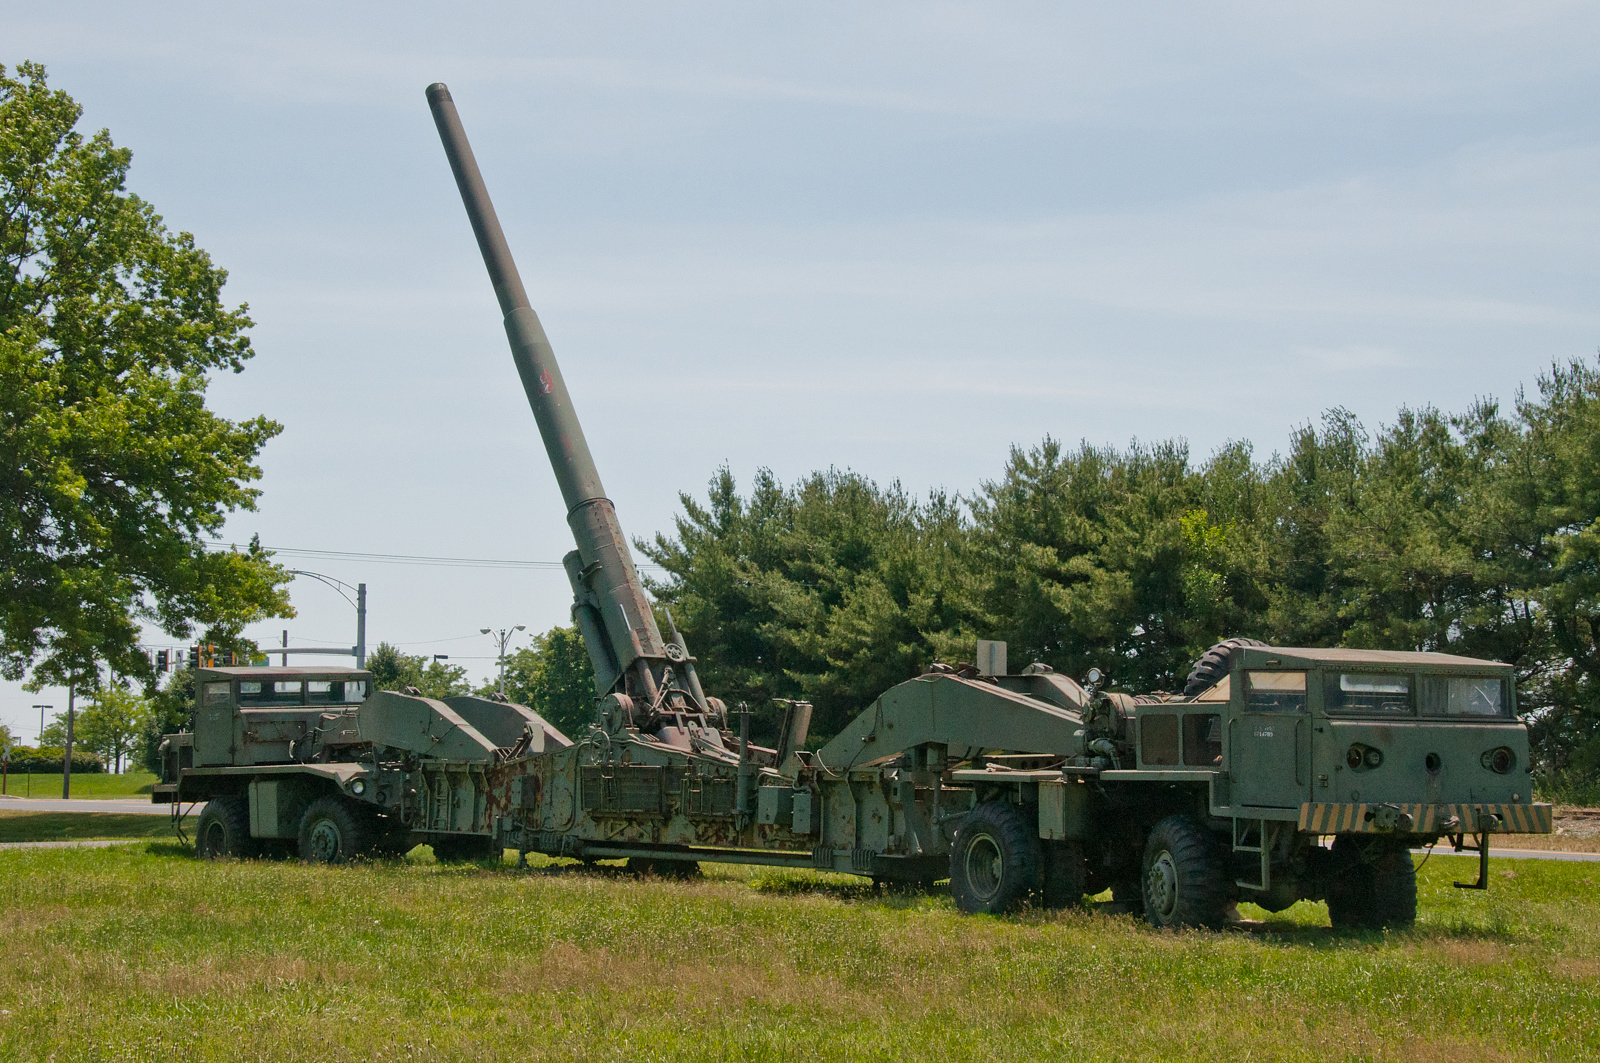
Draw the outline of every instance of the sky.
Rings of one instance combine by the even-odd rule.
[[[285,429],[262,453],[259,510],[231,516],[224,540],[259,538],[293,566],[369,589],[368,642],[448,655],[480,680],[495,666],[486,628],[564,624],[571,597],[556,562],[572,547],[554,480],[509,358],[498,311],[422,94],[433,80],[449,84],[529,291],[555,348],[609,494],[631,537],[670,533],[682,491],[697,496],[723,464],[744,484],[763,466],[787,481],[834,466],[922,491],[972,492],[1001,473],[1010,448],[1054,438],[1103,444],[1183,438],[1198,462],[1229,440],[1248,440],[1264,460],[1328,408],[1342,405],[1376,428],[1404,405],[1462,409],[1483,396],[1509,402],[1553,363],[1593,358],[1599,341],[1600,8],[1585,3],[779,4],[26,4],[0,1],[0,63],[33,59],[135,158],[128,185],[231,272],[225,298],[250,304],[255,360],[210,386],[211,407],[231,418],[267,414]],[[304,577],[294,583],[295,618],[250,629],[262,644],[350,645],[355,611],[329,585]],[[0,684],[0,718],[24,742],[38,732],[37,703],[65,708],[66,692]],[[349,553],[541,562],[512,567],[398,563]],[[178,648],[189,640],[150,631],[149,646]]]

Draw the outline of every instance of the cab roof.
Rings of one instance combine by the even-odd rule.
[[[275,675],[302,676],[353,675],[358,676],[371,676],[367,669],[359,669],[341,666],[305,667],[278,667],[256,666],[254,667],[204,667],[199,670],[203,672],[241,678],[256,678]]]
[[[1292,657],[1309,661],[1404,665],[1409,666],[1439,666],[1510,668],[1504,662],[1426,651],[1405,651],[1362,649],[1342,647],[1332,648],[1264,647],[1254,646],[1243,648],[1252,659],[1259,655],[1269,657]]]

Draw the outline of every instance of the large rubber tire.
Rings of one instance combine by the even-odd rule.
[[[1325,891],[1332,926],[1339,929],[1375,930],[1408,928],[1415,923],[1417,906],[1416,873],[1409,850],[1404,845],[1383,839],[1368,841],[1352,835],[1341,835],[1335,839],[1332,862],[1334,871]]]
[[[1040,886],[1041,844],[1034,826],[1018,807],[1002,801],[990,801],[974,809],[961,824],[951,851],[951,891],[959,909],[966,913],[1003,913],[1019,906]]]
[[[1158,822],[1148,837],[1143,860],[1142,897],[1146,921],[1163,930],[1188,927],[1219,928],[1225,924],[1232,902],[1226,862],[1218,838],[1187,815],[1172,815]]]
[[[196,837],[196,856],[202,859],[233,858],[246,858],[258,855],[259,846],[250,834],[248,804],[243,796],[231,795],[213,798],[207,802],[199,818]]]
[[[670,859],[631,857],[626,861],[626,872],[631,875],[641,877],[651,876],[662,879],[681,880],[692,880],[702,878],[703,874],[700,864],[694,861]]]
[[[370,819],[374,835],[371,845],[372,854],[379,857],[390,858],[402,857],[417,845],[415,834],[397,817],[383,816],[375,816]]]
[[[439,863],[473,863],[499,858],[502,854],[492,837],[476,835],[443,835],[432,838],[429,843],[433,850],[435,858]]]
[[[1187,677],[1183,692],[1186,697],[1195,696],[1216,683],[1229,674],[1231,657],[1236,649],[1247,647],[1268,647],[1267,643],[1248,638],[1232,638],[1213,645],[1197,660]]]
[[[1045,908],[1058,909],[1076,906],[1081,903],[1087,889],[1088,869],[1082,845],[1072,841],[1048,842],[1043,848],[1042,901]]]
[[[371,820],[343,798],[331,795],[319,798],[311,803],[302,818],[299,834],[299,854],[303,860],[313,863],[344,864],[365,854],[373,841]]]

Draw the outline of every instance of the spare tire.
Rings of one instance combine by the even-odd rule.
[[[1188,675],[1183,692],[1184,696],[1193,697],[1216,683],[1229,674],[1231,658],[1236,649],[1247,647],[1268,647],[1267,643],[1251,638],[1232,638],[1218,643],[1209,648],[1196,662]]]

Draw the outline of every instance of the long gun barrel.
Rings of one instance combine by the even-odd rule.
[[[653,699],[669,653],[636,571],[611,500],[607,498],[550,343],[529,300],[447,86],[435,82],[425,92],[501,308],[512,355],[560,487],[577,549],[564,560],[576,599],[574,615],[594,666],[598,694],[617,692],[620,679],[631,693]]]

